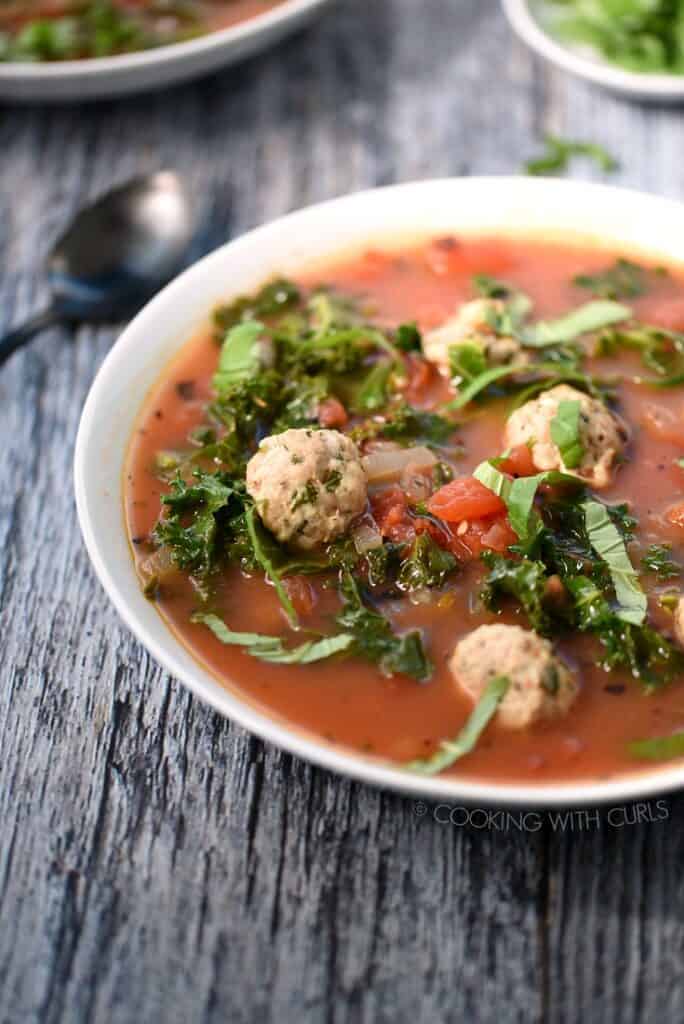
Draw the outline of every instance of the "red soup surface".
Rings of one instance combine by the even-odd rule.
[[[292,633],[275,589],[259,571],[221,557],[200,583],[187,572],[169,565],[150,583],[145,568],[157,548],[154,532],[178,457],[184,479],[192,479],[182,454],[196,449],[203,439],[194,431],[209,423],[219,440],[230,427],[207,412],[227,322],[256,319],[248,302],[213,327],[190,339],[151,392],[132,438],[125,479],[125,514],[136,562],[161,615],[180,641],[224,684],[265,713],[340,746],[400,764],[433,755],[443,741],[456,737],[474,708],[473,698],[455,680],[448,663],[457,642],[482,624],[531,625],[517,600],[504,597],[491,609],[478,598],[488,569],[478,556],[487,548],[516,560],[507,547],[518,539],[495,503],[470,505],[472,483],[459,483],[456,489],[465,513],[449,521],[450,497],[432,497],[448,476],[467,482],[477,465],[504,452],[503,428],[517,394],[514,375],[451,414],[454,431],[435,449],[441,469],[424,475],[415,494],[405,477],[372,484],[366,518],[400,554],[409,551],[418,530],[426,530],[458,560],[458,569],[440,585],[409,594],[393,584],[363,585],[362,594],[398,634],[418,628],[435,669],[427,682],[388,672],[358,654],[336,656],[308,665],[270,664],[219,641],[205,625],[189,621],[198,608],[208,607],[235,631],[281,636],[286,647],[303,642],[316,630],[329,635],[339,631],[336,571],[284,577],[304,630]],[[413,322],[423,334],[442,325],[479,292],[491,291],[504,306],[517,289],[533,302],[529,322],[549,321],[592,301],[619,301],[630,306],[630,344],[604,345],[596,356],[596,331],[582,338],[582,372],[610,380],[612,409],[628,424],[631,438],[599,500],[611,506],[626,502],[638,525],[626,548],[648,602],[648,623],[675,645],[673,610],[684,529],[684,471],[676,462],[684,453],[684,390],[645,383],[665,371],[645,365],[635,320],[675,332],[684,329],[684,281],[679,270],[635,265],[639,258],[590,247],[535,240],[441,238],[401,251],[369,251],[296,281],[304,304],[322,282],[332,295],[352,298],[359,320],[374,323],[391,339],[398,325]],[[445,770],[467,778],[536,782],[607,778],[645,768],[629,744],[684,729],[684,678],[678,670],[667,684],[636,678],[627,663],[610,670],[601,664],[605,650],[597,634],[560,626],[550,631],[555,653],[577,678],[580,692],[569,710],[518,729],[505,728],[495,714],[472,751]],[[409,342],[402,347],[403,374],[394,369],[388,393],[421,410],[442,409],[459,391]],[[358,429],[373,421],[373,409],[358,413],[343,386],[329,384],[311,417],[323,427],[354,433],[365,455],[374,449],[384,433]],[[640,561],[651,545],[666,546],[669,569],[658,574],[643,568]],[[537,472],[522,448],[501,468],[512,476]],[[678,335],[656,337],[651,330],[649,345],[676,363]],[[193,466],[230,472],[207,452]],[[500,300],[495,284],[473,281],[478,274],[505,281],[508,290]],[[247,443],[247,457],[271,427],[261,425]],[[372,368],[385,354],[369,352],[363,366]],[[181,529],[191,525],[192,510],[179,518]],[[160,470],[159,453],[174,453]],[[483,332],[504,331],[492,321]],[[264,332],[274,322],[266,309]],[[425,500],[435,515],[425,515]]]

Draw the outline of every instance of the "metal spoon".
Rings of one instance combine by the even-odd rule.
[[[52,298],[50,306],[0,340],[0,365],[17,349],[27,343],[36,333],[56,323],[99,322],[121,321],[131,317],[157,290],[179,271],[186,259],[193,235],[194,221],[191,204],[179,178],[170,171],[162,171],[145,178],[137,179],[109,193],[80,213],[54,247],[48,261],[48,277]]]

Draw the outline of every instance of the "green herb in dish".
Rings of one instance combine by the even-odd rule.
[[[546,153],[542,156],[527,161],[525,165],[526,173],[533,176],[548,175],[558,173],[562,173],[568,169],[571,159],[578,157],[588,158],[595,162],[601,170],[608,173],[616,170],[619,166],[617,160],[601,145],[590,142],[565,140],[548,134],[545,138]]]
[[[504,676],[497,676],[490,681],[460,733],[454,740],[442,741],[438,750],[430,758],[415,760],[405,765],[406,770],[419,774],[428,776],[438,774],[472,751],[504,698],[510,686],[510,680]]]
[[[547,5],[555,32],[566,41],[590,46],[608,62],[633,72],[681,74],[684,70],[684,9],[678,0],[586,0],[551,0]]]

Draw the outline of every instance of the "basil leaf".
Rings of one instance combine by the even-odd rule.
[[[298,626],[298,615],[281,580],[281,574],[276,568],[268,549],[272,546],[269,535],[257,520],[254,508],[250,506],[245,509],[245,521],[255,560],[272,583],[292,626]]]
[[[483,732],[496,712],[511,684],[507,676],[497,676],[490,681],[462,729],[454,740],[442,742],[438,751],[429,758],[415,760],[405,765],[406,770],[423,775],[434,775],[441,772],[472,751]]]
[[[256,343],[265,328],[260,321],[248,321],[231,328],[228,332],[222,345],[217,372],[213,376],[213,385],[219,395],[234,385],[250,378],[258,371],[260,364],[258,349]]]
[[[619,605],[614,614],[623,621],[640,626],[644,621],[647,609],[647,599],[639,584],[637,572],[632,565],[623,540],[604,505],[595,501],[584,501],[582,505],[588,538],[594,550],[607,565]]]
[[[679,731],[668,736],[635,741],[629,744],[628,750],[634,757],[651,760],[666,760],[684,756],[684,732]]]
[[[541,157],[527,161],[524,166],[525,173],[536,176],[565,171],[571,159],[576,156],[586,157],[594,160],[604,172],[614,171],[619,165],[613,156],[603,147],[595,143],[582,141],[565,140],[556,136],[546,135],[544,139],[546,151]]]
[[[292,649],[285,648],[281,637],[233,631],[217,616],[213,614],[196,613],[191,617],[191,621],[207,626],[223,644],[230,645],[243,646],[249,655],[263,661],[279,664],[309,664],[326,659],[351,647],[354,640],[351,634],[344,633],[314,641],[308,641]]]
[[[512,286],[505,282],[487,274],[476,274],[472,280],[473,286],[479,295],[485,298],[494,299],[507,299],[515,290]]]
[[[422,342],[421,334],[415,322],[407,322],[400,325],[397,329],[395,339],[395,345],[401,352],[421,351]]]
[[[458,396],[445,406],[446,410],[456,411],[461,409],[492,384],[521,371],[521,365],[505,365],[491,368],[481,373],[471,381],[464,389],[459,392]],[[525,366],[524,370],[529,373],[530,367]]]
[[[538,487],[543,483],[581,485],[577,478],[554,470],[544,472],[528,477],[521,477],[513,480],[504,474],[490,461],[485,461],[476,468],[472,475],[505,502],[511,526],[523,544],[529,544],[537,535],[542,527],[541,519],[533,511],[533,505]]]
[[[628,319],[633,315],[630,307],[608,300],[597,300],[585,304],[556,320],[538,322],[525,328],[521,333],[520,340],[525,347],[538,348],[570,342],[583,335]]]
[[[449,347],[450,374],[453,381],[469,383],[487,371],[488,365],[483,349],[479,346],[471,342],[465,342]]]
[[[573,469],[580,465],[584,454],[584,449],[580,435],[580,418],[581,406],[578,400],[566,400],[559,403],[558,410],[550,425],[551,439],[558,448],[564,465],[569,469]]]

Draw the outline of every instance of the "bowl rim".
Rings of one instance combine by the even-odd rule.
[[[140,359],[141,343],[155,331],[168,337],[174,328],[163,321],[174,300],[194,289],[213,269],[238,262],[249,250],[260,247],[265,255],[275,234],[297,237],[297,227],[329,215],[348,216],[350,207],[374,204],[377,197],[402,208],[420,207],[420,199],[434,190],[439,199],[460,191],[505,190],[528,200],[546,194],[550,210],[561,209],[574,193],[593,196],[596,203],[641,204],[669,220],[684,219],[684,203],[625,188],[569,180],[493,176],[419,181],[360,191],[297,210],[225,243],[189,267],[154,297],[122,332],[104,359],[92,383],[79,422],[74,455],[74,489],[79,523],[89,558],[104,589],[128,628],[159,664],[193,694],[227,718],[267,742],[320,767],[372,785],[432,801],[449,799],[467,805],[529,808],[589,806],[656,795],[684,786],[684,763],[642,769],[606,780],[556,781],[537,784],[465,779],[454,776],[423,777],[332,744],[266,713],[218,681],[198,660],[188,664],[189,653],[155,609],[154,613],[163,627],[157,640],[139,620],[115,574],[117,567],[130,577],[135,575],[132,557],[126,570],[108,551],[111,539],[103,534],[94,515],[95,485],[87,470],[88,452],[95,431],[100,407],[128,356]],[[128,545],[123,514],[122,475],[120,464],[115,491],[121,532]],[[124,446],[127,451],[142,401],[137,401],[136,414],[128,421]],[[173,345],[162,366],[181,349],[188,336],[185,332]]]
[[[195,38],[139,51],[109,56],[46,63],[26,61],[0,62],[0,82],[24,81],[47,82],[77,76],[81,79],[91,79],[96,76],[170,65],[183,58],[188,59],[197,58],[240,43],[254,36],[274,30],[331,2],[331,0],[281,0],[276,7],[231,26],[206,33]]]
[[[575,75],[616,91],[657,99],[684,99],[684,75],[634,72],[612,65],[598,57],[594,60],[577,53],[557,40],[542,27],[530,8],[529,0],[502,0],[503,9],[513,29],[537,54]]]

